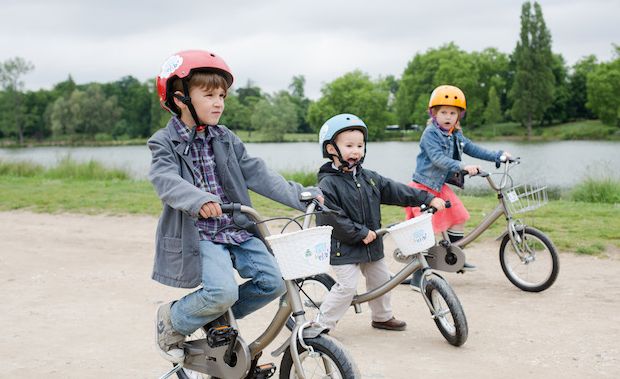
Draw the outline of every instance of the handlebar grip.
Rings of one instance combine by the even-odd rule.
[[[223,213],[230,214],[234,213],[235,212],[240,212],[241,207],[241,203],[227,203],[223,204],[220,204],[220,207]]]
[[[437,208],[433,207],[435,206],[431,206],[425,207],[427,206],[423,205],[420,207],[421,211],[426,212],[433,214],[437,212]],[[451,203],[448,199],[446,202],[445,200],[445,208],[449,208],[451,207]]]

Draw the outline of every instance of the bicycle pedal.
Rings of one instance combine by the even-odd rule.
[[[273,376],[276,370],[276,367],[274,363],[268,363],[257,366],[254,371],[254,378],[259,379],[264,379],[269,378]]]
[[[238,335],[238,331],[232,327],[224,325],[210,328],[207,333],[207,341],[208,345],[212,348],[227,345],[232,341],[236,339]]]

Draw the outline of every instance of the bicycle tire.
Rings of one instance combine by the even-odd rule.
[[[432,315],[436,315],[433,319],[444,338],[453,346],[461,346],[466,342],[468,335],[468,327],[466,318],[461,304],[453,290],[445,280],[437,276],[433,276],[426,281],[425,289],[425,293],[432,305],[433,309],[430,309]]]
[[[304,342],[320,355],[318,356],[311,356],[298,342],[297,347],[302,366],[307,379],[328,377],[332,378],[347,379],[354,379],[361,378],[358,368],[351,356],[341,343],[328,335],[322,334],[315,338],[305,339]],[[280,368],[279,379],[290,379],[297,378],[292,358],[291,348],[287,349],[282,358]]]
[[[329,274],[318,274],[313,276],[300,279],[296,279],[297,284],[301,287],[300,295],[306,316],[307,319],[313,321],[318,312],[318,308],[322,302],[325,296],[331,289],[336,282]],[[295,323],[294,317],[290,316],[286,323],[286,327],[290,330],[293,330]]]
[[[528,292],[541,292],[553,285],[559,273],[559,257],[556,248],[548,236],[538,229],[531,227],[525,227],[523,230],[519,231],[522,242],[518,247],[525,256],[525,260],[519,257],[515,252],[512,244],[509,235],[505,235],[501,243],[499,251],[499,257],[501,266],[504,273],[510,282],[521,290]],[[541,279],[534,279],[535,272],[542,272]],[[516,265],[511,264],[515,257],[518,259]],[[543,261],[547,261],[548,268],[542,265]],[[535,269],[533,263],[539,263]]]

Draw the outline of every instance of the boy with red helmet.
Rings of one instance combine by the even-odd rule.
[[[218,317],[231,307],[236,318],[242,318],[265,305],[285,292],[285,287],[275,260],[262,241],[247,231],[230,228],[231,218],[223,213],[219,204],[233,202],[251,206],[248,189],[293,208],[304,210],[306,205],[300,201],[300,193],[308,190],[319,193],[315,188],[303,188],[300,184],[286,181],[282,176],[267,168],[263,160],[249,156],[241,140],[226,127],[218,124],[224,108],[224,100],[233,81],[231,71],[222,58],[208,51],[190,50],[176,53],[166,60],[156,80],[162,107],[171,112],[172,116],[166,127],[156,132],[147,142],[153,156],[148,177],[163,203],[163,207],[156,233],[156,252],[152,278],[166,285],[185,288],[200,288],[174,302],[162,305],[157,309],[156,329],[157,345],[164,359],[177,363],[184,360],[183,342],[186,336]],[[235,269],[246,282],[238,287],[235,279]]]
[[[462,186],[461,170],[467,171],[471,175],[477,175],[480,165],[466,165],[461,161],[462,155],[466,154],[479,159],[498,162],[502,154],[510,157],[509,153],[501,151],[489,151],[475,144],[463,135],[460,125],[460,121],[466,110],[466,101],[464,93],[457,87],[449,85],[441,85],[434,89],[430,97],[428,107],[431,118],[420,140],[420,151],[417,157],[415,172],[410,186],[427,191],[451,203],[451,207],[442,212],[436,213],[433,218],[433,227],[435,232],[447,231],[451,242],[455,242],[463,237],[464,225],[469,218],[469,213],[455,193],[445,183]],[[406,208],[407,220],[419,214],[419,208]],[[464,270],[474,270],[475,266],[465,262]],[[412,285],[419,282],[418,278],[413,278]]]

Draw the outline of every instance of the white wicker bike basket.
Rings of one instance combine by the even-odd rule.
[[[407,256],[423,251],[435,245],[435,238],[432,225],[432,214],[428,213],[425,213],[421,215],[388,228],[389,233],[393,238],[396,244],[403,254]]]
[[[294,232],[268,236],[266,238],[275,256],[281,271],[283,279],[291,280],[328,272],[329,268],[332,226],[319,226]]]

